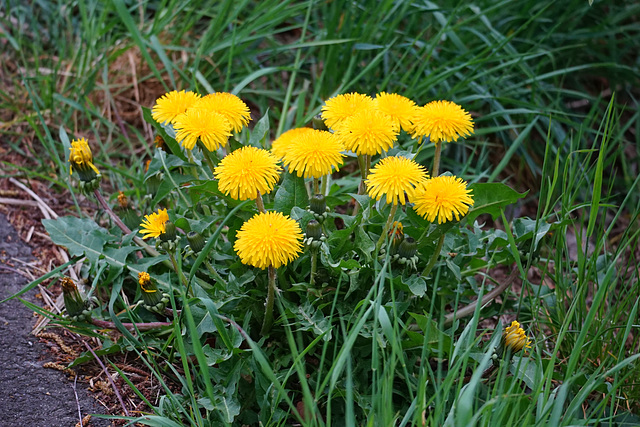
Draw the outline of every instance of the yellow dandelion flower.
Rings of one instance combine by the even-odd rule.
[[[218,113],[222,115],[228,120],[231,125],[232,131],[237,132],[241,131],[243,127],[249,123],[251,116],[249,108],[240,98],[233,94],[224,92],[217,92],[204,96],[194,107]]]
[[[218,189],[236,200],[255,199],[259,194],[267,194],[271,192],[279,178],[281,168],[278,164],[278,160],[271,152],[251,146],[245,146],[224,157],[214,171],[214,176],[219,180]]]
[[[345,120],[357,113],[364,110],[370,110],[374,108],[374,103],[372,98],[367,95],[356,93],[349,93],[335,96],[325,101],[325,105],[322,108],[322,117],[328,127],[334,129],[338,129]]]
[[[421,136],[429,136],[431,141],[435,143],[442,141],[447,142],[451,142],[457,140],[460,136],[465,137],[473,134],[473,122],[469,113],[453,102],[447,101],[433,101],[422,107],[416,107],[412,118],[413,126],[411,130],[413,138]]]
[[[73,167],[75,166],[82,179],[88,178],[89,181],[96,177],[89,171],[92,170],[98,176],[100,173],[93,163],[92,153],[87,141],[84,137],[71,142],[69,161],[70,163],[70,174],[73,174]]]
[[[348,118],[335,133],[347,149],[354,152],[359,155],[375,155],[392,148],[394,143],[397,139],[399,131],[395,125],[391,117],[376,110],[364,110]]]
[[[187,149],[191,150],[195,147],[198,137],[209,151],[214,151],[227,144],[228,138],[231,134],[231,125],[227,119],[222,115],[214,112],[207,111],[203,109],[191,108],[176,118],[174,125],[176,132],[176,139]]]
[[[143,221],[141,224],[140,232],[145,239],[149,237],[158,237],[165,232],[166,228],[166,224],[169,220],[167,209],[160,209],[156,212],[145,216]]]
[[[289,130],[280,135],[277,139],[273,141],[271,151],[277,158],[282,159],[293,143],[306,133],[315,131],[314,129],[307,127],[302,128],[298,128]]]
[[[503,337],[504,341],[506,347],[510,348],[512,353],[516,353],[524,348],[531,348],[531,340],[527,336],[524,330],[523,330],[518,322],[514,320],[509,327],[507,327],[503,333]]]
[[[200,99],[200,95],[191,91],[176,91],[174,90],[157,99],[155,104],[152,109],[152,115],[153,119],[162,124],[167,122],[174,123],[176,119],[180,114],[184,113]]]
[[[412,129],[412,125],[411,120],[415,112],[416,103],[415,102],[403,96],[393,93],[380,92],[374,100],[375,108],[380,111],[390,116],[393,120],[395,125],[408,132]]]
[[[295,220],[278,212],[266,212],[257,214],[243,224],[237,235],[237,239],[234,245],[234,249],[238,254],[242,263],[263,269],[271,266],[278,268],[298,258],[302,250],[303,234],[299,225]]]
[[[433,223],[437,219],[440,224],[453,220],[453,216],[457,221],[468,212],[469,208],[473,203],[472,190],[467,189],[467,183],[460,178],[453,176],[440,176],[429,179],[417,186],[412,198],[409,200],[414,204],[414,208],[419,215]]]
[[[340,153],[345,149],[343,145],[333,133],[327,131],[311,130],[311,132],[305,132],[301,135],[290,145],[283,158],[284,164],[289,168],[290,172],[296,172],[298,176],[319,178],[325,175],[332,173],[333,167],[337,170],[343,162],[343,155]]]
[[[385,194],[387,203],[395,205],[399,203],[405,206],[407,198],[413,197],[416,186],[423,182],[427,179],[427,172],[424,167],[412,160],[404,157],[386,157],[376,164],[372,169],[366,182],[368,194],[373,198],[378,200]]]

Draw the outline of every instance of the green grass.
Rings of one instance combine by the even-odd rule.
[[[310,339],[283,297],[275,305],[283,320],[282,335],[291,357],[274,361],[274,350],[250,331],[250,319],[217,317],[210,319],[222,336],[217,355],[231,354],[239,341],[249,347],[241,363],[214,371],[200,367],[211,354],[195,339],[203,312],[216,313],[221,309],[202,296],[176,295],[195,311],[166,338],[143,334],[131,338],[136,352],[163,384],[169,378],[182,386],[181,394],[164,387],[165,396],[153,404],[156,417],[137,421],[151,425],[218,425],[194,408],[218,407],[220,396],[233,404],[231,385],[249,369],[264,395],[253,396],[264,410],[245,422],[285,426],[293,420],[305,425],[423,425],[532,425],[634,425],[640,402],[637,317],[640,291],[637,262],[640,206],[637,171],[640,148],[637,77],[640,33],[636,22],[640,6],[634,2],[513,2],[273,1],[81,1],[73,3],[42,0],[30,3],[6,1],[0,5],[1,86],[0,93],[0,136],[3,147],[31,159],[24,169],[2,161],[2,176],[25,176],[48,181],[53,191],[74,194],[66,163],[69,140],[86,135],[110,186],[142,200],[143,159],[152,157],[152,130],[143,121],[136,94],[147,108],[166,90],[231,91],[247,101],[258,119],[269,112],[271,139],[291,127],[306,125],[330,96],[351,91],[374,94],[380,91],[398,92],[422,104],[434,99],[451,99],[473,113],[477,131],[466,143],[445,145],[442,167],[475,182],[505,182],[529,194],[524,201],[528,216],[535,216],[535,229],[551,223],[551,233],[538,243],[521,239],[510,212],[495,220],[505,231],[502,255],[486,254],[483,265],[463,269],[459,289],[450,289],[449,268],[439,262],[426,291],[415,336],[408,332],[407,310],[384,292],[397,286],[386,263],[371,274],[374,282],[348,317],[339,291],[321,307],[330,328]],[[481,378],[501,333],[486,329],[481,320],[503,315],[518,317],[534,340],[531,351],[499,366],[490,380]],[[506,263],[497,256],[509,257],[524,279],[521,289],[449,326],[443,316],[488,291],[493,281],[482,268]],[[430,165],[434,149],[424,149],[417,160]],[[229,281],[240,288],[255,278],[242,276]],[[467,233],[485,242],[488,237],[473,229]],[[338,182],[355,192],[353,178]],[[118,294],[123,285],[121,276],[113,282]],[[339,282],[336,288],[346,292],[351,283]],[[227,414],[215,411],[224,426]],[[414,339],[414,347],[406,348],[407,337]],[[110,300],[112,314],[117,295]]]

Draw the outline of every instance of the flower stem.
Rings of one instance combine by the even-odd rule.
[[[212,159],[209,151],[199,140],[197,143],[200,148],[204,158],[208,165],[213,175],[215,167],[215,164]]]
[[[268,268],[268,278],[269,278],[267,299],[265,306],[265,315],[261,331],[261,335],[267,335],[271,328],[273,321],[273,309],[275,296],[276,286],[276,270],[271,264]]]
[[[398,206],[397,204],[393,204],[388,218],[386,223],[382,231],[382,233],[376,245],[376,248],[374,254],[375,256],[379,252],[381,247],[385,240],[386,236],[395,216]]]
[[[261,213],[265,213],[266,212],[263,201],[262,197],[259,191],[257,192],[257,196],[255,200],[258,209]]]
[[[358,155],[358,161],[360,169],[361,175],[361,180],[358,186],[358,190],[357,194],[360,195],[364,194],[366,189],[365,183],[370,165],[371,158],[367,155]],[[352,216],[356,216],[359,210],[359,205],[356,201],[353,211]]]
[[[435,152],[432,171],[431,176],[436,178],[439,174],[439,168],[440,160],[441,156],[442,142],[436,142],[435,145]]]
[[[187,279],[184,275],[181,268],[180,267],[177,263],[177,261],[175,257],[175,252],[173,251],[167,251],[174,269],[179,276],[184,286],[187,287],[188,283]]]
[[[428,264],[425,269],[422,273],[422,276],[427,277],[430,273],[434,266],[438,258],[444,242],[445,235],[443,234],[442,234],[439,239],[435,250]]]
[[[320,192],[319,179],[314,177],[313,180],[313,194],[319,194]]]
[[[102,207],[121,230],[126,234],[131,234],[132,232],[120,219],[113,211],[99,191],[98,189],[94,190],[94,194],[99,203]],[[150,255],[154,256],[158,256],[161,254],[151,247],[138,237],[134,235],[133,240],[134,242],[141,247]]]

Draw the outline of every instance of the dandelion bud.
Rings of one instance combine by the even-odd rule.
[[[517,321],[513,321],[509,327],[507,327],[503,333],[502,346],[511,350],[511,353],[515,353],[518,352],[524,348],[530,348],[530,341],[525,332]]]
[[[161,233],[159,237],[161,241],[165,242],[172,241],[176,240],[176,226],[171,221],[167,221],[164,225],[165,229],[164,232]]]
[[[71,142],[70,154],[69,158],[70,166],[70,174],[73,174],[74,167],[80,178],[81,184],[81,190],[88,192],[98,188],[101,177],[100,173],[93,163],[92,153],[88,144],[85,138],[81,138]]]
[[[326,126],[324,121],[321,116],[321,115],[317,114],[319,115],[314,116],[312,120],[312,125],[314,129],[319,130],[325,131],[328,130],[327,126]]]
[[[61,281],[65,306],[68,316],[74,320],[79,320],[77,321],[88,319],[90,315],[89,305],[77,287],[75,282],[70,278],[64,276]]]
[[[140,272],[138,276],[138,282],[140,286],[143,302],[143,306],[150,311],[160,311],[164,309],[169,300],[168,295],[161,292],[157,287],[156,283],[147,272]]]
[[[307,238],[311,238],[315,240],[319,240],[322,237],[323,233],[321,224],[318,221],[314,220],[310,220],[307,224],[306,232],[306,236]]]
[[[195,231],[192,231],[187,234],[187,239],[192,250],[196,254],[200,252],[204,249],[206,242],[203,236],[199,233]]]
[[[398,253],[401,258],[409,259],[415,256],[417,252],[417,243],[412,237],[408,236],[399,244]]]
[[[310,210],[315,214],[319,215],[323,215],[326,211],[327,208],[325,196],[321,194],[315,194],[310,200]]]

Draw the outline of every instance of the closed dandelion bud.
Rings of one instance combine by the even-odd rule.
[[[398,248],[398,253],[401,258],[409,259],[415,256],[417,252],[417,244],[415,240],[411,236],[407,236],[400,244]]]
[[[192,231],[187,234],[187,239],[192,250],[196,254],[200,252],[204,249],[206,242],[203,236],[199,233],[195,231]]]
[[[525,332],[517,321],[513,321],[511,325],[505,329],[503,335],[504,347],[511,349],[511,353],[515,353],[525,348],[530,348],[530,341]]]
[[[117,198],[118,203],[121,208],[124,209],[129,207],[129,202],[127,197],[124,193],[123,191],[119,191]]]
[[[101,177],[100,173],[93,163],[92,152],[85,138],[81,138],[71,142],[69,161],[70,163],[70,173],[72,176],[75,169],[80,179],[81,185],[80,187],[82,191],[89,192],[98,188]]]
[[[171,221],[167,221],[164,225],[165,229],[159,236],[160,240],[164,242],[168,242],[176,240],[176,226]]]
[[[500,344],[496,350],[497,357],[505,358],[503,357],[509,358],[514,354],[525,348],[531,348],[531,342],[524,331],[521,327],[518,321],[513,321],[510,326],[507,327],[503,333]]]
[[[325,214],[327,208],[325,196],[321,194],[315,194],[310,200],[310,209],[314,214],[321,215]]]
[[[310,220],[307,224],[306,233],[306,237],[309,238],[316,240],[320,240],[323,234],[322,227],[322,226],[318,221],[314,220]]]
[[[312,120],[312,125],[314,129],[319,130],[325,131],[328,130],[327,126],[326,126],[324,121],[321,116],[321,115],[317,114],[319,115],[314,116]]]
[[[82,317],[91,313],[88,310],[88,304],[72,279],[67,277],[61,278],[61,284],[63,292],[63,297],[67,313],[70,318],[76,318],[76,320],[82,320]]]

